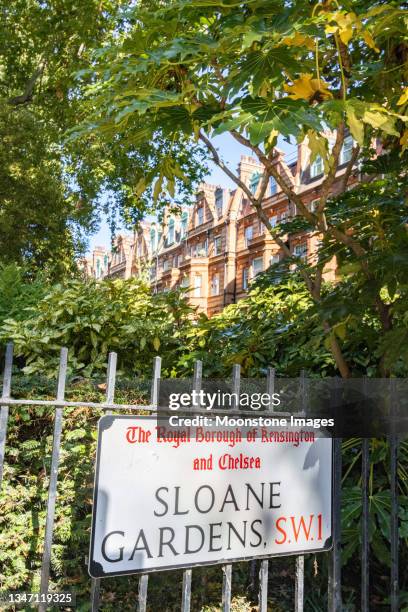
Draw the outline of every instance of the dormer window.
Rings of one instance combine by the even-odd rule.
[[[188,221],[188,214],[187,212],[183,212],[181,218],[181,237],[183,238],[187,235]]]
[[[170,245],[174,243],[175,227],[174,219],[171,218],[169,221],[168,228],[168,232],[167,241],[168,245]]]
[[[263,271],[263,257],[261,257],[253,259],[252,264],[252,269],[253,277],[255,277],[260,273]]]
[[[277,192],[277,183],[275,178],[274,177],[270,177],[269,182],[270,195],[272,196],[276,194]]]
[[[223,211],[223,204],[224,194],[222,189],[217,189],[215,193],[215,204],[217,216],[218,218],[222,217]]]
[[[150,243],[151,251],[153,252],[156,250],[157,246],[157,234],[155,229],[153,227],[150,231]]]
[[[218,236],[214,238],[214,256],[220,255],[222,250],[222,237],[220,236]]]
[[[294,247],[294,251],[293,252],[295,256],[303,260],[307,259],[307,245],[305,242],[299,244]]]
[[[261,173],[259,172],[254,172],[250,178],[249,187],[252,194],[255,194],[261,178]]]
[[[340,154],[340,165],[346,164],[347,163],[351,160],[353,147],[353,140],[352,136],[348,135],[344,140],[342,148]]]
[[[248,246],[249,242],[252,240],[253,236],[253,227],[252,225],[245,227],[245,246]]]
[[[322,156],[318,155],[311,165],[310,168],[310,174],[311,178],[315,178],[323,174],[323,161]]]
[[[197,208],[196,215],[196,225],[198,226],[204,223],[204,208],[205,207],[201,206]]]

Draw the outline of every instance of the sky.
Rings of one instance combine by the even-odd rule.
[[[229,133],[213,138],[212,141],[217,148],[224,162],[227,163],[231,170],[235,171],[240,160],[241,155],[249,155],[249,150],[236,141]],[[90,237],[88,252],[91,253],[95,246],[104,246],[110,249],[111,240],[110,231],[106,219],[102,219],[99,231]],[[209,166],[209,172],[205,180],[210,184],[219,185],[228,188],[236,188],[235,184],[220,168],[210,161]],[[278,147],[290,156],[295,152],[295,147],[279,140]]]

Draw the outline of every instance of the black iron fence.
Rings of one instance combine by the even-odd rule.
[[[158,386],[160,377],[161,359],[157,356],[154,361],[150,404],[119,404],[114,402],[116,378],[117,355],[113,352],[109,354],[107,372],[106,393],[105,402],[69,401],[65,399],[68,353],[66,348],[61,348],[56,398],[52,400],[30,399],[12,399],[13,346],[9,343],[6,348],[2,395],[0,399],[0,487],[2,479],[4,463],[7,455],[6,445],[9,410],[16,406],[50,406],[55,408],[52,452],[42,558],[40,592],[47,595],[49,587],[51,554],[53,541],[61,440],[65,407],[86,407],[108,413],[115,411],[139,411],[156,413],[158,404]],[[333,457],[333,549],[325,554],[329,556],[328,593],[328,611],[335,612],[342,611],[341,540],[341,494],[342,462],[341,439],[335,439]],[[398,465],[398,437],[390,436],[390,479],[391,487],[390,538],[391,554],[389,600],[391,612],[399,611],[399,542],[398,487],[397,471]],[[366,612],[370,609],[370,570],[369,517],[370,506],[369,491],[370,461],[370,445],[368,439],[362,439],[361,501],[362,512],[361,531],[361,611]],[[271,561],[266,559],[259,562],[249,561],[249,572],[253,582],[258,584],[258,611],[264,612],[268,611],[268,578]],[[296,558],[296,565],[293,610],[301,612],[305,609],[305,594],[307,590],[305,583],[305,559],[303,554]],[[224,564],[222,568],[222,612],[230,612],[233,591],[232,576],[232,564]],[[183,612],[190,612],[192,603],[192,569],[184,569],[180,607]],[[145,612],[147,608],[149,574],[139,576],[138,600],[135,604],[135,609]],[[101,579],[91,578],[90,583],[90,610],[97,611],[100,607],[100,597]],[[194,372],[194,387],[199,389],[202,379],[202,362],[196,362]],[[235,365],[232,372],[234,392],[238,392],[240,384],[240,367]],[[274,386],[274,370],[269,368],[266,383],[268,392],[272,394]],[[47,605],[39,603],[39,610],[45,610]],[[255,572],[258,578],[255,582]]]

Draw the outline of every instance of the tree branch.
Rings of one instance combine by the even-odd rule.
[[[357,160],[358,156],[360,152],[360,146],[357,144],[352,150],[352,154],[350,159],[346,167],[345,173],[342,178],[341,187],[340,189],[342,193],[346,190],[347,184],[351,174],[354,166]]]
[[[36,70],[28,81],[23,94],[8,99],[8,104],[12,106],[16,106],[25,104],[32,101],[35,86],[38,79],[42,73],[44,68],[44,64],[41,64]]]

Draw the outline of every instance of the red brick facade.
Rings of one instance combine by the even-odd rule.
[[[155,291],[163,291],[180,286],[189,286],[189,302],[210,316],[245,296],[252,278],[282,257],[279,247],[262,225],[242,189],[238,188],[232,191],[204,183],[198,191],[194,205],[181,211],[177,217],[167,212],[161,227],[155,222],[144,222],[132,237],[118,236],[107,275],[125,278],[138,275],[146,275]],[[304,203],[313,207],[319,196],[320,188],[324,178],[322,166],[318,159],[313,165],[309,165],[309,152],[305,145],[299,145],[297,160],[288,165],[280,152],[274,159],[279,172],[297,193],[301,195]],[[293,217],[296,212],[278,185],[271,179],[263,203],[263,208],[273,225],[283,219]],[[304,232],[283,237],[291,251],[302,257],[313,260],[318,239],[317,234]],[[260,186],[261,167],[252,157],[242,156],[238,171],[240,179],[256,194]],[[336,182],[333,188],[334,193],[339,190],[347,159],[347,150],[338,169]],[[335,278],[335,261],[326,265],[325,276]],[[348,185],[355,184],[359,177],[352,173]]]

